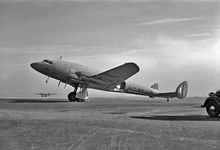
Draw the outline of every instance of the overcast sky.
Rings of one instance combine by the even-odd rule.
[[[29,63],[42,60],[46,58],[53,59],[57,59],[62,55],[64,60],[80,63],[91,66],[103,71],[122,64],[126,62],[134,62],[140,66],[140,72],[129,80],[149,87],[154,83],[158,81],[161,91],[173,91],[180,82],[187,80],[189,85],[189,96],[205,96],[211,91],[215,91],[220,88],[220,1],[206,0],[172,0],[120,1],[110,1],[106,2],[84,1],[26,0],[0,0],[0,97],[11,97],[18,96],[24,97],[34,96],[34,92],[57,92],[59,96],[64,96],[73,89],[70,87],[63,89],[63,85],[57,87],[58,81],[51,79],[48,84],[45,84],[46,76],[42,75],[31,68]],[[99,92],[91,90],[89,94],[94,95]]]

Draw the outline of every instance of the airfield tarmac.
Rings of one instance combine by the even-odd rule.
[[[200,107],[205,99],[199,99],[171,100],[168,104],[166,100],[154,99],[148,99],[145,97],[126,97],[122,98],[91,98],[90,102],[84,103],[69,102],[64,99],[42,98],[24,98],[26,99],[16,98],[0,99],[0,150],[18,150],[16,149],[26,150],[34,149],[39,150],[45,149],[52,150],[97,150],[101,149],[105,150],[132,150],[136,149],[140,150],[151,149],[153,150],[158,149],[176,150],[187,149],[211,150],[220,148],[220,118],[214,119],[207,116],[205,109]]]

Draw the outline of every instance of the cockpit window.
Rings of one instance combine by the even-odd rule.
[[[46,60],[42,60],[47,63],[52,64],[52,61]]]

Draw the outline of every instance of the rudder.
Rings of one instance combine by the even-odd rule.
[[[187,81],[182,82],[177,88],[176,91],[176,96],[180,99],[182,99],[186,97],[188,90],[188,85]]]

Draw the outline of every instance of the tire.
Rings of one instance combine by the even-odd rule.
[[[72,102],[76,101],[76,92],[72,92],[68,94],[68,98],[70,102]]]
[[[209,116],[212,117],[218,117],[220,113],[218,104],[215,102],[211,100],[211,101],[208,102],[206,106],[206,110]]]

